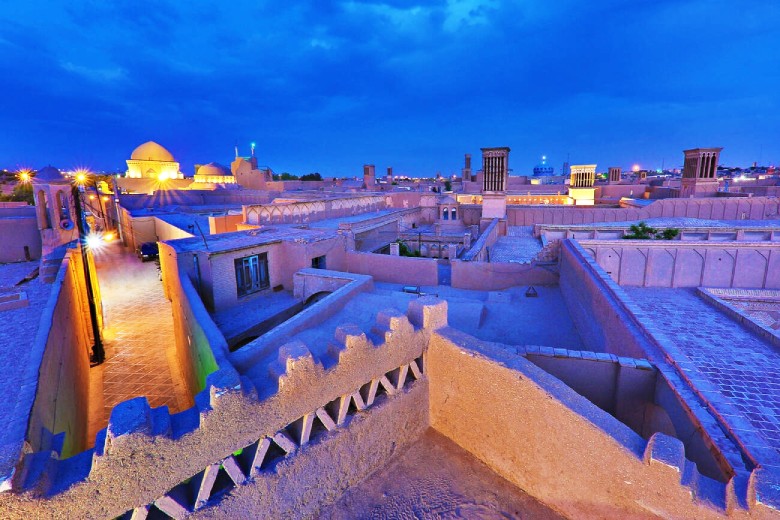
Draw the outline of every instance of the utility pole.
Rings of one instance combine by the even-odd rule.
[[[90,358],[90,366],[96,366],[103,363],[105,359],[105,353],[101,338],[97,317],[97,313],[90,271],[89,265],[88,252],[85,246],[86,237],[84,212],[81,201],[81,191],[78,185],[72,186],[72,194],[77,217],[76,221],[79,239],[78,241],[84,270],[84,274],[92,332],[94,341]]]

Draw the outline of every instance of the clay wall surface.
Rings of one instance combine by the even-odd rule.
[[[307,498],[326,501],[336,498],[345,485],[377,469],[393,451],[421,433],[427,422],[426,405],[427,390],[422,357],[433,330],[446,325],[446,303],[428,297],[412,301],[407,315],[392,310],[380,312],[373,330],[383,341],[375,345],[363,330],[346,326],[337,330],[334,339],[342,348],[336,364],[325,368],[299,340],[284,345],[266,367],[269,385],[259,388],[227,366],[209,375],[206,388],[196,396],[194,408],[170,416],[166,407],[151,410],[143,397],[122,402],[113,409],[107,428],[99,433],[93,449],[66,460],[54,460],[47,451],[27,455],[14,483],[16,492],[0,494],[0,516],[7,518],[53,517],[112,518],[138,507],[147,512],[149,505],[174,511],[177,518],[207,505],[218,470],[238,486],[259,484],[259,489],[235,494],[241,499],[269,501],[258,496],[265,484],[303,490],[293,482],[281,482],[268,471],[299,475],[308,482],[322,481],[322,490],[310,489],[300,496],[277,496],[272,506],[284,511],[281,517],[292,515],[300,507],[318,507],[317,503],[306,503]],[[312,475],[301,475],[321,459],[312,457],[298,463],[291,458],[308,455],[319,455],[356,461],[355,468],[318,466]],[[268,466],[264,458],[271,443],[285,460]],[[370,433],[376,456],[355,448],[353,440],[367,440]],[[356,430],[352,436],[336,436],[336,429],[350,429],[354,419]],[[355,417],[358,410],[381,414],[375,420]]]
[[[377,281],[382,282],[427,286],[438,284],[438,264],[436,259],[394,256],[350,251],[346,253],[346,270],[351,273],[356,273],[370,275]]]
[[[164,241],[182,238],[189,238],[195,236],[193,234],[183,230],[178,227],[159,218],[154,218],[155,230],[157,237],[157,241]]]
[[[480,224],[482,214],[482,210],[481,205],[460,205],[460,212],[461,218],[466,226],[476,225]]]
[[[696,462],[699,472],[721,482],[726,482],[731,471],[721,465],[720,456],[710,451],[712,441],[701,433],[701,425],[695,416],[687,410],[694,403],[686,402],[664,373],[644,359],[619,357],[612,354],[603,354],[546,347],[528,346],[518,348],[518,353],[524,354],[528,360],[564,382],[575,391],[629,427],[645,439],[658,432],[680,439],[685,447],[686,459]]]
[[[286,241],[282,243],[280,249],[283,260],[280,266],[279,280],[272,281],[272,287],[281,284],[287,290],[292,290],[295,273],[302,269],[311,268],[313,258],[325,256],[325,268],[329,270],[340,271],[346,270],[347,264],[347,255],[344,236],[334,235],[333,237],[308,243],[302,243]]]
[[[316,517],[319,509],[337,500],[346,489],[357,485],[418,439],[428,427],[428,395],[427,380],[416,383],[402,398],[386,401],[372,409],[371,413],[355,415],[345,428],[330,433],[326,441],[313,443],[292,457],[281,462],[271,471],[262,473],[251,482],[238,488],[212,508],[206,508],[194,514],[192,518],[244,518],[250,510],[253,518],[303,518]]]
[[[724,518],[728,506],[730,518],[773,518],[778,512],[777,494],[771,490],[774,476],[763,470],[755,470],[744,482],[744,486],[717,482],[698,473],[694,464],[684,458],[684,445],[678,440],[657,432],[647,441],[562,383],[527,360],[509,351],[478,342],[467,347],[457,331],[443,329],[433,335],[427,354],[431,426],[470,452],[497,473],[544,503],[571,518]],[[490,358],[481,352],[490,349]]]
[[[699,242],[679,241],[649,241],[621,240],[617,241],[581,240],[581,245],[618,284],[625,286],[660,287],[685,287],[760,288],[773,289],[780,288],[780,244],[771,242],[760,243],[703,241]]]
[[[295,273],[293,294],[296,299],[303,301],[318,293],[325,292],[332,293],[345,286],[356,279],[354,276],[334,271],[322,269],[306,268]]]
[[[147,215],[136,217],[132,216],[128,210],[120,208],[120,222],[122,229],[122,234],[125,245],[133,251],[144,242],[153,242],[157,241],[156,218],[151,215]]]
[[[560,255],[560,289],[570,315],[582,339],[588,350],[641,358],[648,356],[649,346],[641,331],[634,323],[628,310],[624,308],[622,302],[599,277],[588,263],[588,256],[578,244],[570,240],[564,240],[562,244]]]
[[[744,219],[753,220],[778,219],[780,200],[769,197],[753,197],[749,198],[737,198],[661,199],[643,208],[602,208],[598,207],[580,208],[548,206],[540,207],[507,208],[508,226],[525,226],[544,223],[551,224],[582,224],[646,219],[656,217],[685,217],[707,219],[740,220]]]
[[[281,324],[241,348],[235,353],[231,355],[232,362],[239,367],[248,367],[253,363],[258,362],[293,336],[308,329],[314,328],[340,311],[356,294],[374,289],[373,280],[370,276],[327,271],[323,270],[319,275],[314,275],[315,269],[308,269],[296,275],[296,288],[303,295],[307,294],[304,286],[308,283],[313,285],[316,291],[333,289],[332,293],[312,305],[305,308]],[[315,283],[314,278],[319,278]]]
[[[243,223],[243,215],[221,215],[219,216],[209,216],[209,234],[216,234],[238,231],[238,225]]]
[[[600,192],[596,197],[613,198],[627,197],[642,198],[647,186],[646,184],[601,184],[597,186]]]
[[[211,318],[188,276],[180,276],[174,249],[169,244],[159,243],[161,271],[163,276],[163,286],[166,297],[171,301],[177,357],[189,394],[194,395],[205,388],[207,376],[219,369],[220,365],[227,366],[224,357],[228,351],[228,345],[223,335]]]
[[[484,262],[488,260],[490,250],[498,239],[503,233],[498,219],[494,218],[490,222],[485,229],[481,231],[480,235],[467,252],[462,257],[464,261],[473,261]]]
[[[305,201],[282,204],[248,205],[243,206],[244,223],[258,225],[276,223],[307,223],[326,219],[342,217],[373,211],[377,211],[385,208],[385,200],[383,196],[375,195],[367,195],[358,197]]]
[[[58,450],[64,458],[84,450],[91,443],[87,436],[90,371],[89,356],[92,344],[89,328],[89,315],[84,277],[84,267],[79,254],[72,249],[63,260],[49,299],[50,310],[45,310],[36,341],[44,351],[35,388],[35,400],[30,415],[27,437],[33,450]]]
[[[209,254],[202,252],[197,253],[200,270],[200,282],[199,293],[208,307],[215,312],[230,307],[248,302],[271,292],[276,285],[284,285],[285,281],[292,287],[292,277],[290,273],[289,281],[285,279],[284,269],[287,259],[283,253],[283,247],[280,242],[271,244],[254,246],[239,250],[221,253]],[[241,258],[265,253],[267,255],[269,284],[267,288],[240,297],[238,296],[235,266],[235,260]],[[179,262],[182,267],[182,261],[192,264],[183,259],[193,254],[187,252]]]
[[[516,285],[550,285],[558,283],[558,275],[545,269],[527,264],[482,262],[457,260],[451,260],[451,284],[454,288],[487,291],[501,290]]]
[[[41,236],[39,231],[34,207],[24,207],[22,208],[0,208],[0,263],[7,263],[38,259],[41,255]],[[30,254],[28,259],[25,254],[25,246]]]

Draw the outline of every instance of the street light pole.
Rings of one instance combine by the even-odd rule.
[[[76,214],[76,221],[79,239],[78,241],[83,265],[91,327],[94,340],[90,361],[91,366],[95,366],[104,362],[105,358],[105,352],[100,333],[97,317],[97,313],[88,258],[88,252],[85,246],[86,237],[84,212],[81,201],[81,192],[78,185],[73,185],[72,192]]]

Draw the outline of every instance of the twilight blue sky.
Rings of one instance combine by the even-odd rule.
[[[122,169],[134,146],[151,139],[167,147],[190,173],[195,162],[230,162],[236,140],[245,155],[250,141],[257,141],[260,162],[280,172],[359,175],[364,162],[416,176],[460,171],[464,152],[478,157],[480,146],[510,146],[514,174],[527,174],[545,153],[557,170],[569,154],[572,163],[597,162],[601,171],[610,165],[656,167],[680,165],[684,147],[723,146],[722,164],[780,163],[780,2],[776,0],[534,0],[346,1],[328,0],[219,2],[159,0],[0,0],[0,167],[37,167],[50,163],[62,168]]]

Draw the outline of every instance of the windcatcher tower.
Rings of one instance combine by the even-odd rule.
[[[717,169],[720,153],[723,148],[696,148],[694,149],[684,150],[684,161],[683,174],[681,182],[680,195],[681,198],[712,196],[718,190]]]
[[[482,177],[483,183],[482,190],[483,196],[482,219],[506,218],[506,192],[508,185],[508,165],[509,147],[497,147],[495,148],[482,148]]]

